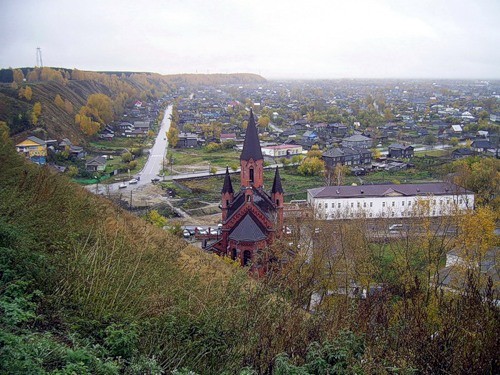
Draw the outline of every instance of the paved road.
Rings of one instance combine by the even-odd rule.
[[[151,183],[151,179],[157,177],[163,166],[163,160],[168,147],[168,142],[166,136],[166,134],[170,127],[170,116],[172,112],[172,106],[168,106],[165,111],[161,126],[154,144],[150,150],[148,159],[142,171],[134,176],[140,176],[140,181],[136,184],[130,185],[127,183],[127,188],[119,189],[120,182],[107,185],[100,184],[98,190],[96,185],[88,185],[87,189],[95,193],[100,193],[105,194],[109,191],[110,192],[121,190],[124,192],[134,190],[146,184]]]

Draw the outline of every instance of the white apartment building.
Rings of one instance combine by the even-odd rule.
[[[472,209],[474,205],[474,193],[452,184],[443,182],[436,183],[406,184],[347,186],[328,186],[308,190],[308,203],[313,209],[316,218],[325,220],[357,218],[361,217],[372,218],[400,218],[416,216],[426,216],[433,217],[450,215],[458,210]]]

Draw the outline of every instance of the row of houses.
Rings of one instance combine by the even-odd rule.
[[[57,140],[43,140],[35,136],[30,136],[16,145],[16,151],[24,156],[33,162],[37,164],[43,165],[47,163],[47,154],[49,149],[56,153],[61,152],[67,152],[69,157],[76,159],[82,159],[86,157],[86,153],[83,147],[74,145],[67,137],[58,142]]]

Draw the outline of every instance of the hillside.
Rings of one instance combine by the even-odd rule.
[[[10,143],[0,143],[0,281],[0,373],[42,373],[56,371],[99,374],[130,373],[159,373],[159,368],[170,369],[186,365],[216,374],[221,367],[233,366],[241,360],[241,355],[232,351],[233,339],[224,335],[224,330],[232,330],[228,313],[241,310],[243,300],[237,297],[239,288],[245,283],[246,276],[235,268],[190,246],[184,241],[112,205],[109,201],[93,195],[47,169],[28,164],[15,154]],[[189,333],[199,331],[196,339]]]
[[[189,87],[199,85],[259,82],[265,81],[263,77],[253,74],[197,74],[163,75],[152,73],[114,72],[89,72],[59,68],[23,68],[19,69],[0,69],[0,121],[6,122],[11,130],[11,134],[16,140],[20,140],[29,133],[37,134],[41,138],[60,138],[67,137],[77,144],[83,144],[88,140],[75,122],[75,115],[86,102],[88,97],[93,94],[100,93],[107,95],[112,99],[116,120],[120,116],[125,105],[132,103],[136,99],[145,100],[153,98],[159,98],[179,86]],[[41,115],[36,125],[30,120],[35,102],[40,102],[42,107]],[[32,93],[31,98],[20,97],[19,92],[29,86]],[[55,104],[57,94],[65,102],[66,106]]]

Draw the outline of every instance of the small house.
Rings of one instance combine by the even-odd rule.
[[[98,156],[86,162],[85,166],[87,171],[93,172],[97,172],[104,171],[106,167],[106,158],[103,156]]]
[[[16,145],[16,151],[24,155],[34,163],[42,165],[46,164],[47,150],[47,146],[45,141],[38,138],[39,137],[31,136],[27,138],[27,139]]]

